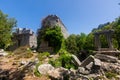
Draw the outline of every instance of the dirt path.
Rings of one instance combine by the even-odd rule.
[[[36,54],[34,55],[32,56],[34,57],[29,58],[25,59],[27,58],[21,58],[17,60],[16,58],[15,60],[16,56],[9,56],[3,57],[5,56],[0,56],[0,79],[1,77],[1,76],[5,74],[5,75],[11,74],[11,75],[9,75],[9,77],[13,77],[13,78],[20,75],[16,75],[14,76],[14,74],[12,75],[13,72],[14,73],[16,74],[20,71],[17,72],[17,70],[21,67],[20,64],[21,61],[31,61],[35,59],[36,58]],[[22,80],[50,80],[48,78],[44,76],[39,78],[39,77],[34,76],[34,74],[32,73],[25,73],[25,74]],[[5,80],[7,80],[6,78]]]

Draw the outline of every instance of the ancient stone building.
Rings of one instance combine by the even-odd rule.
[[[67,38],[69,35],[67,29],[58,16],[54,15],[49,15],[42,20],[42,25],[41,29],[48,27],[52,27],[57,26],[61,27],[62,35],[63,33],[64,38]]]
[[[61,28],[61,31],[65,39],[66,38],[69,36],[67,29],[58,16],[54,15],[49,15],[43,19],[42,22],[41,29],[38,30],[41,31],[46,28],[51,27],[51,28],[57,26]],[[48,45],[50,44],[46,41],[41,41],[41,42],[40,46],[37,47],[39,47],[38,51],[43,52],[47,52],[45,51],[52,53],[53,52],[53,48]],[[41,36],[42,36],[42,35],[41,34]],[[40,36],[39,37],[40,39]]]
[[[109,50],[114,50],[112,42],[112,35],[114,31],[115,30],[103,30],[105,31],[96,32],[94,33],[95,37],[95,46],[98,51]],[[101,46],[100,35],[104,35],[105,36],[108,43],[108,48],[102,48]]]
[[[97,51],[94,51],[94,53],[109,54],[107,55],[118,56],[120,54],[120,50],[119,52],[116,48],[114,48],[112,41],[112,35],[114,32],[114,30],[110,29],[112,30],[105,30],[98,32],[96,32],[94,33],[95,37],[95,46]],[[106,38],[108,45],[108,47],[106,48],[101,46],[100,35],[104,35]]]
[[[14,50],[19,47],[23,46],[27,46],[31,48],[33,48],[37,47],[37,41],[36,36],[32,30],[24,28],[23,29],[20,28],[16,29],[13,33],[13,37],[12,41],[13,39],[13,44],[10,48],[10,50]]]

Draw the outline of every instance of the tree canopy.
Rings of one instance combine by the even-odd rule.
[[[4,48],[4,49],[8,47],[8,46],[12,44],[12,39],[11,41],[12,33],[11,34],[13,27],[17,26],[16,25],[16,20],[13,18],[9,18],[7,14],[4,14],[1,10],[0,13],[0,48]]]

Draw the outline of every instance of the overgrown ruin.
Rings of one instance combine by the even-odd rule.
[[[37,47],[37,41],[35,33],[31,30],[30,29],[22,28],[24,29],[19,28],[14,31],[16,32],[13,32],[13,36],[12,41],[13,39],[13,44],[14,45],[10,46],[10,50],[14,50],[18,48],[19,47],[23,46],[27,46],[31,48],[33,48]]]
[[[43,19],[42,22],[41,29],[47,28],[48,27],[52,27],[50,28],[57,26],[61,27],[62,35],[63,33],[64,38],[67,38],[69,35],[66,27],[58,16],[54,15],[49,15]]]
[[[41,29],[39,29],[39,32],[43,30],[43,29],[50,28],[48,27],[52,28],[56,26],[60,27],[61,29],[62,35],[63,33],[64,38],[67,38],[69,35],[67,29],[58,16],[54,15],[49,15],[43,19],[42,22]],[[41,52],[48,52],[52,53],[53,52],[53,48],[48,45],[50,44],[46,41],[42,40],[40,44],[41,45],[37,47],[39,47],[38,51]],[[38,36],[41,38],[42,35]]]
[[[100,51],[109,50],[114,50],[112,43],[112,35],[114,31],[112,30],[107,30],[103,31],[94,33],[95,37],[95,44],[96,50]],[[108,48],[102,48],[101,45],[100,39],[100,35],[104,35],[105,36],[108,43]]]
[[[104,30],[99,32],[95,32],[94,34],[95,38],[95,46],[97,51],[93,51],[96,53],[99,53],[108,54],[113,56],[117,56],[120,52],[120,51],[119,51],[115,48],[114,47],[112,41],[112,36],[114,32],[114,30],[110,29],[112,30]],[[101,47],[101,43],[100,38],[101,35],[104,35],[106,38],[108,45],[108,47],[107,48],[103,47]]]

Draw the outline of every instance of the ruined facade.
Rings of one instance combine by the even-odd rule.
[[[10,48],[10,50],[14,50],[18,48],[19,47],[23,46],[27,46],[31,48],[33,48],[37,47],[37,41],[36,36],[32,30],[24,28],[22,29],[19,28],[14,31],[16,32],[13,32],[13,36],[12,41],[13,39],[13,44]]]
[[[103,31],[94,33],[95,37],[95,46],[98,51],[102,51],[111,50],[116,50],[113,48],[112,39],[112,35],[114,31],[115,30],[105,30]],[[100,39],[100,35],[104,35],[106,38],[108,44],[108,48],[102,48],[101,45]]]
[[[54,15],[49,15],[42,20],[42,25],[41,29],[43,29],[47,27],[52,27],[57,26],[61,27],[62,35],[63,33],[64,38],[67,38],[69,35],[67,29],[58,16]]]
[[[69,36],[67,29],[58,16],[54,15],[49,15],[43,19],[42,22],[41,29],[38,30],[41,31],[46,28],[51,27],[51,28],[57,26],[61,28],[61,31],[65,39],[66,38]],[[50,44],[46,41],[41,41],[40,46],[37,47],[39,48],[38,51],[41,52],[48,52],[52,53],[53,52],[53,48],[48,45]],[[43,36],[41,35],[40,34],[39,39],[42,38],[40,36]]]
[[[95,46],[97,51],[94,51],[94,53],[99,53],[107,55],[116,56],[118,56],[120,53],[120,51],[115,48],[114,47],[112,43],[112,35],[114,32],[114,30],[110,29],[112,30],[106,30],[94,33],[95,37]],[[108,45],[107,49],[106,47],[101,47],[100,35],[104,35],[106,38]]]

